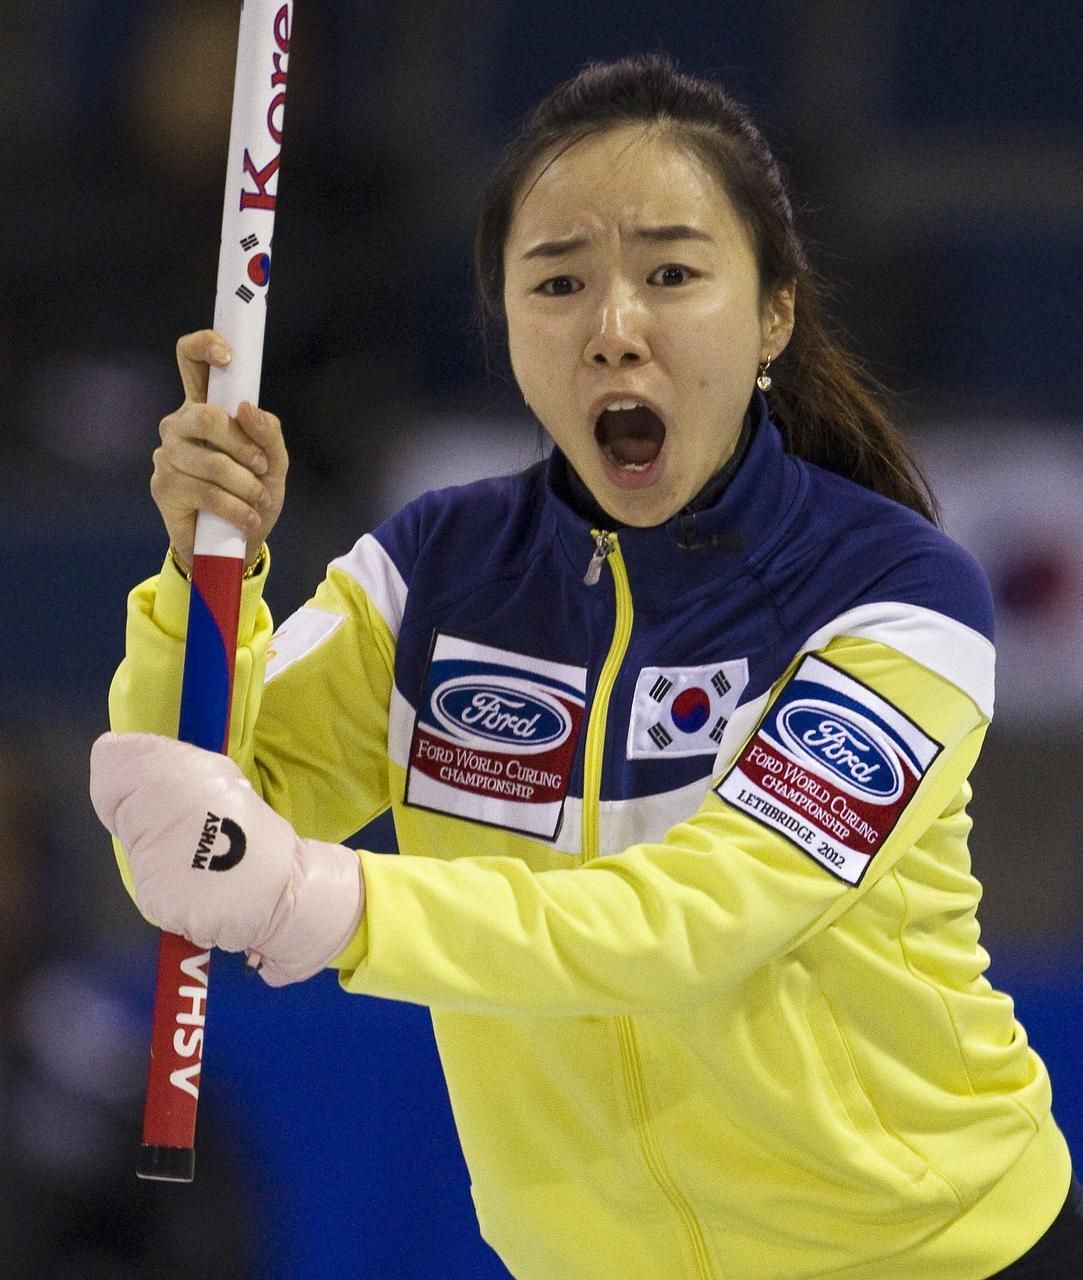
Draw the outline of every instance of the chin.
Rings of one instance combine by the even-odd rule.
[[[602,495],[594,494],[601,508],[625,526],[637,528],[649,528],[664,524],[680,509],[680,505],[663,499],[660,495],[640,495],[632,499],[625,493],[615,494],[611,492]]]
[[[627,526],[637,528],[650,528],[664,524],[673,513],[658,513],[637,511],[627,513],[618,518]]]

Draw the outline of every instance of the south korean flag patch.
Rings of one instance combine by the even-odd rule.
[[[889,702],[862,683],[812,654],[802,660],[736,761],[715,790],[722,799],[791,842],[840,879],[851,885],[859,885],[873,858],[897,824],[942,747]]]
[[[747,659],[741,659],[701,666],[672,668],[650,667],[641,669],[635,688],[627,744],[627,758],[638,759],[716,754],[726,728],[749,678]]]

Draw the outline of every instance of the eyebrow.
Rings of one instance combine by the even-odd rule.
[[[632,237],[637,240],[655,243],[669,243],[684,240],[691,240],[713,243],[713,237],[701,229],[685,224],[666,224],[668,225],[636,227],[632,229]],[[542,242],[534,246],[521,256],[523,261],[539,258],[556,258],[572,252],[585,246],[588,242],[586,237],[581,236]]]

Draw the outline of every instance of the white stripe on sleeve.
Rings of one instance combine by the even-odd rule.
[[[347,554],[332,561],[328,567],[342,570],[361,587],[396,639],[399,633],[407,594],[407,585],[387,552],[372,534],[365,534]]]
[[[959,622],[935,611],[902,602],[882,602],[858,607],[840,615],[807,639],[800,649],[802,653],[824,648],[830,640],[838,636],[862,637],[874,640],[901,653],[947,680],[969,696],[987,719],[992,718],[994,703],[995,649],[991,642],[979,633]]]

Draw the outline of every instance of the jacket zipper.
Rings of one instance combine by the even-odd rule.
[[[602,566],[605,560],[616,547],[616,535],[603,531],[592,530],[592,535],[595,539],[595,548],[583,579],[584,583],[589,586],[596,585],[600,578]]]
[[[613,576],[615,595],[615,622],[613,638],[601,670],[588,721],[585,750],[582,843],[584,864],[598,857],[600,845],[600,794],[609,700],[629,644],[634,614],[629,581],[615,533],[592,530],[596,546],[583,581],[589,586],[597,583],[607,560]],[[632,1018],[624,1014],[616,1019],[626,1091],[636,1126],[641,1152],[650,1174],[682,1222],[694,1256],[698,1280],[715,1280],[702,1230],[691,1206],[672,1178],[661,1153],[650,1115]]]

